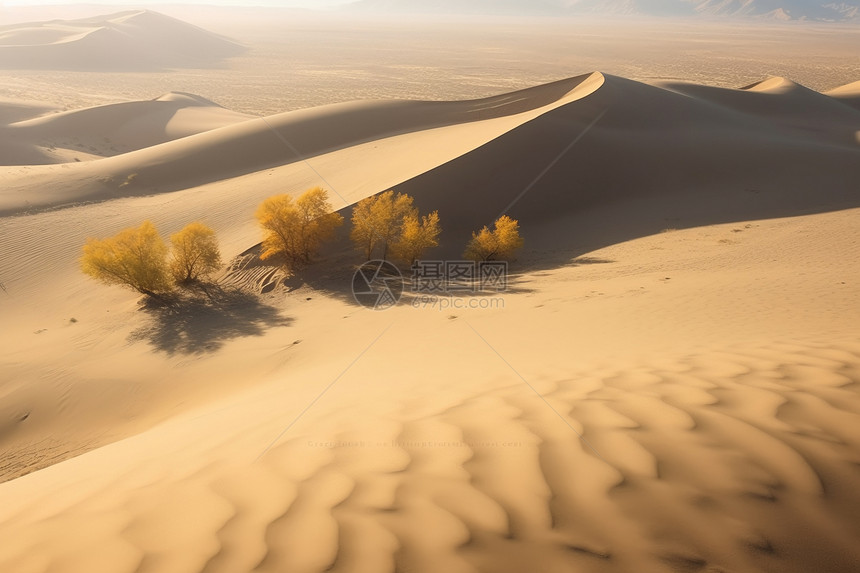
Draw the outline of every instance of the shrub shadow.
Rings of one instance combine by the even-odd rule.
[[[318,261],[308,267],[297,270],[280,282],[289,292],[307,288],[356,307],[362,307],[353,294],[353,278],[364,262],[348,244],[336,251],[330,247],[326,249]],[[512,263],[507,278],[507,287],[501,291],[491,289],[467,288],[454,288],[440,292],[422,292],[414,289],[418,283],[413,283],[413,272],[410,266],[394,261],[389,261],[397,267],[401,274],[403,281],[402,299],[399,305],[409,305],[414,300],[429,296],[445,298],[482,298],[533,292],[531,288],[524,286],[521,279],[522,270],[518,264]]]
[[[255,295],[236,289],[198,283],[189,287],[186,291],[157,299],[149,298],[143,302],[141,310],[149,316],[148,324],[133,331],[129,337],[130,342],[146,341],[158,351],[170,354],[203,354],[217,351],[228,341],[238,338],[264,335],[269,328],[289,326],[294,321],[290,318],[282,316],[279,309],[265,304]]]

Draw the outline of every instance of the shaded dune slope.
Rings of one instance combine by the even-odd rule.
[[[491,222],[506,209],[534,234],[541,234],[546,223],[556,220],[570,238],[608,243],[678,225],[665,220],[666,212],[680,211],[684,205],[697,206],[686,222],[686,226],[755,217],[785,216],[860,204],[860,142],[853,136],[860,127],[860,113],[828,97],[791,84],[783,94],[684,86],[668,90],[605,74],[603,86],[588,97],[553,110],[474,151],[404,183],[397,190],[411,194],[422,209],[438,209],[444,222],[445,256],[455,255],[473,230]],[[643,210],[617,228],[606,218],[581,233],[564,222],[570,215],[632,201]],[[464,193],[469,195],[471,209],[459,209]],[[649,219],[645,230],[635,223],[659,212],[660,216]],[[677,93],[684,88],[692,95]]]
[[[661,83],[662,87],[684,94],[745,115],[775,121],[788,132],[837,143],[845,143],[847,139],[843,130],[838,128],[856,125],[856,119],[852,120],[851,114],[846,114],[845,105],[842,100],[816,92],[785,78],[774,77],[750,85],[738,90],[697,85],[688,83]]]
[[[0,100],[0,125],[5,125],[39,116],[55,109],[53,106],[42,103],[25,101],[4,100]]]

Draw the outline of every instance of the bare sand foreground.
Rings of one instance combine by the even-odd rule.
[[[777,77],[738,91],[683,83],[650,85],[598,72],[489,99],[461,102],[361,102],[250,119],[188,94],[53,115],[33,104],[0,102],[0,139],[7,165],[0,168],[0,452],[0,572],[321,572],[723,571],[850,572],[860,568],[860,293],[860,121],[856,84],[823,95]],[[197,218],[217,229],[226,259],[249,253],[260,238],[252,213],[263,197],[318,184],[333,190],[339,209],[392,186],[411,194],[422,209],[439,209],[445,234],[433,257],[457,257],[470,233],[510,205],[527,238],[501,308],[440,308],[409,296],[396,308],[378,313],[357,306],[347,291],[357,257],[343,240],[310,272],[279,285],[274,271],[245,256],[220,277],[227,295],[215,307],[168,314],[142,305],[133,294],[89,281],[76,268],[82,242],[152,218],[164,235]],[[491,307],[489,296],[466,299]],[[145,116],[146,132],[132,127]]]

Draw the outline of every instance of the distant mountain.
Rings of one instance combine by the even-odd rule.
[[[670,16],[694,17],[699,16],[763,18],[786,20],[842,21],[860,19],[860,0],[360,0],[346,6],[345,9],[393,13],[469,13],[492,14],[572,14]]]
[[[201,68],[215,66],[224,59],[242,53],[245,48],[231,40],[185,22],[153,11],[136,10],[92,18],[26,23],[0,27],[0,69],[50,69],[67,70],[124,71],[156,70],[170,68]]]
[[[390,13],[422,13],[451,14],[558,14],[561,8],[557,0],[532,0],[528,1],[518,0],[361,0],[343,6],[344,10],[368,11]]]
[[[695,0],[696,8],[698,13],[722,16],[765,16],[787,20],[802,20],[841,21],[855,19],[860,15],[860,2],[853,0],[842,1],[838,0],[707,0],[701,1]]]

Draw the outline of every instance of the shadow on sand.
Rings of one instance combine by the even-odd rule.
[[[256,295],[211,284],[197,284],[184,292],[159,299],[147,299],[142,306],[142,311],[148,315],[148,323],[132,332],[129,339],[133,341],[146,341],[158,351],[170,354],[202,354],[217,351],[228,341],[238,338],[263,335],[268,329],[292,325],[292,319],[281,315],[280,310],[263,303]]]
[[[305,287],[358,308],[362,306],[357,300],[353,292],[353,282],[358,269],[366,262],[352,248],[341,243],[339,251],[329,247],[319,262],[303,269],[298,269],[280,283],[289,291],[295,291]],[[516,265],[512,265],[506,289],[500,292],[492,289],[466,288],[453,289],[442,292],[423,292],[418,289],[418,282],[413,277],[413,270],[409,265],[395,261],[389,261],[400,270],[402,281],[402,298],[400,305],[409,304],[413,301],[429,295],[444,298],[454,297],[464,299],[471,298],[494,297],[507,294],[529,293],[533,291],[521,285],[517,275],[519,269]]]

